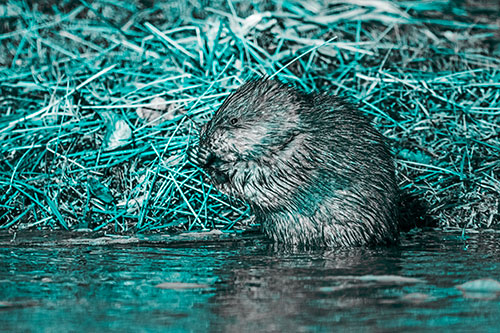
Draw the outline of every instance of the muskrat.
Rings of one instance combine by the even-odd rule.
[[[250,81],[244,84],[227,98],[209,122],[201,129],[195,161],[205,170],[214,186],[224,193],[247,202],[266,235],[278,243],[294,246],[316,247],[321,246],[335,247],[394,243],[398,237],[398,191],[393,158],[384,138],[355,106],[342,99],[323,93],[305,93],[292,86],[273,79],[264,78]]]

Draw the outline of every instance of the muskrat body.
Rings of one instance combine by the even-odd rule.
[[[383,137],[353,105],[327,94],[304,93],[293,87],[272,79],[260,79],[245,83],[228,97],[213,117],[201,130],[196,161],[210,177],[212,183],[222,192],[247,202],[266,235],[278,243],[287,245],[312,247],[323,246],[350,246],[393,243],[398,238],[398,194],[393,159]]]

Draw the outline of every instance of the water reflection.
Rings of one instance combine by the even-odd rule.
[[[219,292],[211,299],[218,316],[225,318],[216,324],[218,329],[222,327],[228,331],[234,331],[243,326],[250,330],[283,331],[307,330],[317,323],[333,327],[344,320],[350,321],[349,309],[368,309],[388,298],[383,293],[387,286],[393,284],[400,286],[400,282],[394,281],[381,284],[376,281],[360,280],[357,276],[390,274],[395,275],[402,274],[403,264],[400,248],[382,249],[346,249],[331,251],[311,251],[299,254],[274,252],[268,248],[265,255],[248,255],[242,258],[239,254],[227,259],[219,273],[221,279]]]

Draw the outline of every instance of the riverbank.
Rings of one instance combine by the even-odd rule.
[[[187,162],[186,149],[194,142],[200,124],[206,122],[228,94],[248,78],[272,74],[307,91],[324,89],[359,104],[391,143],[396,157],[401,188],[420,198],[440,227],[467,228],[498,228],[500,224],[500,119],[500,6],[494,1],[476,4],[460,1],[425,2],[354,1],[328,6],[319,1],[270,3],[216,2],[207,7],[203,2],[170,2],[148,6],[147,1],[115,2],[80,2],[66,1],[30,7],[23,2],[12,1],[0,6],[0,80],[0,229],[86,229],[119,233],[174,230],[245,229],[252,225],[245,205],[231,201],[203,182],[202,172]]]

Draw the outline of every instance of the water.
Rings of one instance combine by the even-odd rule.
[[[459,233],[428,232],[405,236],[400,246],[391,248],[334,250],[293,253],[276,250],[260,237],[221,236],[215,235],[170,238],[166,237],[110,238],[91,239],[65,234],[40,235],[31,233],[22,235],[0,234],[0,329],[6,332],[103,332],[215,331],[244,332],[268,331],[285,332],[308,331],[453,331],[500,332],[500,292],[496,291],[494,281],[484,282],[479,292],[462,291],[456,286],[475,279],[500,279],[500,247],[497,234],[473,234],[464,240]]]

